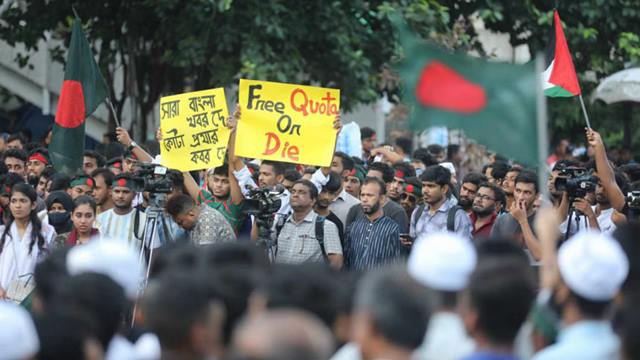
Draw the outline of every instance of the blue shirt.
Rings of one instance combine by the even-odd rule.
[[[347,229],[344,253],[345,264],[345,268],[349,270],[365,270],[377,267],[381,265],[389,263],[398,258],[403,254],[404,250],[399,238],[400,229],[398,224],[390,218],[384,215],[371,223],[366,216],[360,217],[351,223]]]
[[[559,334],[557,343],[548,347],[536,354],[532,360],[578,359],[585,360],[619,359],[620,342],[618,338],[614,333],[608,321],[602,321],[584,320],[576,323],[562,330]]]
[[[419,219],[417,219],[418,207],[412,213],[410,224],[410,233],[411,237],[416,238],[420,236],[445,231],[447,230],[447,222],[449,209],[456,205],[449,198],[432,214],[429,213],[429,205],[426,204]],[[462,237],[472,239],[472,231],[473,227],[470,219],[464,210],[458,210],[455,215],[454,228],[454,232]]]
[[[479,351],[461,359],[462,360],[518,360],[518,358],[512,355],[506,354],[502,354],[489,352],[485,352]]]

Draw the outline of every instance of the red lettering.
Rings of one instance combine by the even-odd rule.
[[[309,113],[315,114],[336,115],[339,113],[337,104],[333,102],[336,98],[331,96],[331,92],[327,92],[326,96],[321,98],[321,102],[310,100],[304,90],[297,88],[291,94],[290,100],[292,109],[295,111],[300,112],[306,117]],[[299,93],[302,97],[298,97]]]
[[[267,142],[265,150],[263,154],[264,155],[271,155],[277,152],[280,146],[280,141],[278,137],[275,133],[269,132],[267,134],[266,132],[267,138]],[[272,142],[273,139],[273,144],[274,145],[270,146]]]
[[[307,116],[308,114],[306,107],[308,103],[308,99],[306,94],[302,89],[298,88],[296,88],[291,94],[290,100],[292,109],[298,112],[302,112],[304,116]],[[296,95],[301,93],[303,95],[304,103],[299,106],[296,105]]]
[[[276,134],[271,132],[266,133],[267,141],[265,150],[261,155],[272,155],[278,152],[280,149],[281,142],[279,138]],[[281,158],[288,158],[293,161],[299,161],[299,148],[296,146],[290,146],[289,142],[285,142],[280,153]]]

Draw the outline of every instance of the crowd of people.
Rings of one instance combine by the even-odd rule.
[[[546,169],[532,169],[508,159],[508,154],[492,154],[482,168],[462,169],[460,159],[439,144],[413,149],[412,139],[403,137],[379,144],[374,129],[361,128],[361,157],[336,151],[329,167],[317,167],[237,157],[234,152],[235,128],[243,117],[238,109],[226,124],[232,129],[224,165],[185,174],[171,169],[158,176],[159,156],[137,144],[122,127],[116,130],[116,141],[101,151],[85,150],[81,168],[74,175],[55,171],[47,150],[49,135],[41,141],[17,133],[0,135],[0,304],[0,359],[248,359],[262,360],[451,359],[640,359],[640,343],[635,335],[640,325],[640,269],[637,265],[640,199],[640,164],[611,162],[599,133],[586,128],[587,153],[574,158],[564,141],[554,148]],[[549,175],[546,184],[539,183],[539,171]],[[342,125],[339,116],[333,125],[338,133]]]

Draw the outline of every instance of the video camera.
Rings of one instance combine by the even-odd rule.
[[[172,191],[173,185],[171,178],[167,176],[168,172],[172,171],[160,165],[151,163],[141,163],[138,165],[138,169],[134,174],[133,179],[136,187],[134,191],[139,192],[162,193],[169,193]]]
[[[585,197],[587,193],[595,191],[597,183],[597,178],[592,175],[592,170],[588,171],[586,168],[578,167],[567,167],[560,169],[560,173],[555,180],[554,185],[557,191],[563,192],[567,192],[568,196],[573,199],[581,198]]]
[[[247,207],[245,213],[250,215],[261,216],[271,215],[277,212],[280,208],[282,203],[279,197],[285,190],[282,185],[278,184],[275,189],[264,187],[254,188],[248,185],[246,186],[247,192],[245,202]]]
[[[626,203],[629,209],[637,211],[640,211],[640,191],[630,191],[632,192],[628,192],[626,198],[625,197]]]

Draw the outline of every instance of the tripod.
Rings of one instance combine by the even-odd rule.
[[[139,252],[139,263],[144,265],[146,259],[146,266],[145,273],[139,287],[137,299],[140,297],[147,285],[154,253],[154,246],[156,243],[158,224],[163,215],[163,210],[167,195],[164,193],[150,193],[149,206],[146,211],[146,218],[144,228],[144,233]],[[171,242],[172,236],[164,225],[159,231],[163,231],[164,239]],[[133,310],[131,324],[133,327],[138,304],[136,299]]]
[[[579,211],[574,208],[573,205],[570,205],[569,212],[569,216],[567,222],[567,227],[565,231],[564,237],[564,241],[567,241],[570,235],[571,231],[571,226],[572,218],[576,217],[575,218],[576,229],[576,233],[580,231],[580,223],[585,217],[586,216]],[[568,203],[572,204],[575,200],[575,198],[570,198]]]
[[[257,214],[256,217],[256,223],[258,227],[258,231],[257,246],[264,246],[268,258],[271,262],[275,262],[276,251],[277,243],[277,239],[273,239],[273,231],[272,229],[274,221],[274,217],[273,214]]]

